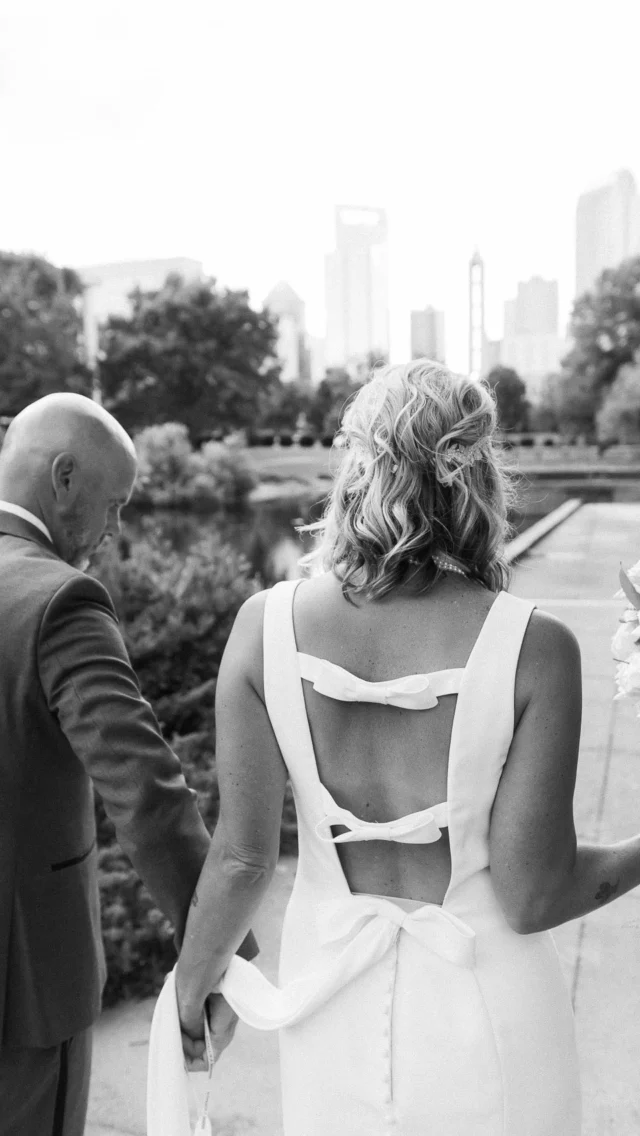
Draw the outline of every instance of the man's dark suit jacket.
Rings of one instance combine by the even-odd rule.
[[[181,937],[192,894],[209,848],[209,838],[178,761],[162,737],[149,704],[143,699],[129,661],[110,598],[101,584],[64,563],[36,526],[0,510],[0,1045],[51,1047],[90,1025],[99,1015],[105,968],[101,937],[92,781],[99,790],[122,847]]]

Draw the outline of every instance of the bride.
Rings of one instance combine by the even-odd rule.
[[[344,415],[342,460],[309,562],[321,570],[307,579],[282,583],[249,599],[237,617],[221,664],[216,701],[220,817],[193,901],[175,977],[185,1055],[195,1069],[203,1049],[203,1010],[209,994],[216,1051],[230,1040],[237,1015],[259,1029],[279,1029],[285,1136],[423,1136],[427,1131],[448,1136],[575,1136],[580,1132],[580,1092],[572,1010],[550,928],[589,912],[640,883],[640,837],[611,847],[577,846],[572,809],[581,720],[580,656],[575,638],[563,624],[508,593],[504,545],[512,488],[495,443],[496,410],[488,388],[426,360],[376,371]],[[283,927],[279,987],[272,986],[252,964],[235,956],[265,895],[278,859],[280,821],[287,778],[294,791],[299,827],[299,863]]]

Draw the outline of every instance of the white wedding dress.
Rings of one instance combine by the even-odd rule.
[[[296,581],[277,584],[267,596],[264,629],[264,678],[266,707],[291,779],[299,825],[299,862],[283,928],[279,988],[266,981],[254,964],[234,956],[221,985],[222,992],[244,1021],[261,1030],[280,1028],[284,1136],[580,1136],[580,1088],[572,1009],[554,942],[549,932],[520,936],[509,928],[492,887],[488,847],[490,813],[514,729],[514,685],[519,653],[533,605],[502,592],[496,598],[465,668],[377,683],[363,682],[340,668],[296,651],[292,612]],[[386,823],[365,822],[338,806],[320,781],[304,702],[303,680],[329,697],[390,703],[428,712],[439,696],[458,693],[449,754],[447,802]],[[442,906],[351,893],[336,850],[336,840],[435,841],[445,825],[449,833],[452,875]],[[346,826],[344,835],[332,838],[332,825]]]

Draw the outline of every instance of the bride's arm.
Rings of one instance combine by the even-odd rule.
[[[490,868],[495,891],[512,928],[522,934],[546,930],[589,913],[640,884],[640,835],[611,845],[577,844],[573,814],[573,803],[581,725],[581,669],[578,643],[567,627],[550,616],[534,611],[521,651],[516,687],[521,713],[495,799],[490,828]]]
[[[281,821],[287,773],[264,703],[262,632],[265,592],[249,599],[240,610],[227,644],[219,671],[216,694],[216,763],[220,801],[219,817],[208,854],[191,902],[176,977],[181,1019],[188,1032],[202,1019],[206,997],[216,986],[247,933],[272,878],[278,859]]]

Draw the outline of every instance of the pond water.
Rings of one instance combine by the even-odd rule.
[[[186,554],[191,544],[205,536],[214,535],[223,543],[228,543],[247,558],[253,574],[258,574],[267,587],[278,580],[299,576],[298,559],[313,546],[313,534],[299,534],[294,526],[317,520],[321,516],[323,500],[308,494],[251,505],[233,515],[218,513],[181,513],[175,510],[156,510],[150,513],[128,509],[124,517],[123,536],[134,544],[151,531],[159,529],[163,538],[168,540],[177,551]],[[520,489],[520,508],[510,517],[516,533],[523,531],[571,496],[581,495],[573,487],[546,482],[527,482]]]

